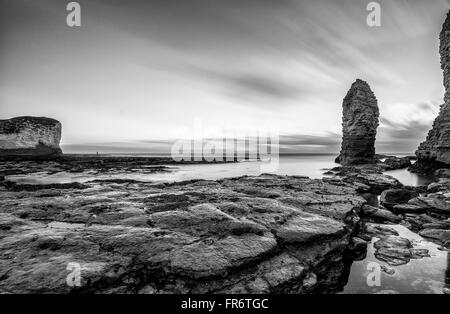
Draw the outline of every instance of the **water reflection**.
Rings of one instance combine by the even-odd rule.
[[[214,180],[232,177],[237,177],[245,175],[257,176],[263,173],[263,162],[257,161],[245,162],[221,164],[201,164],[169,166],[169,171],[149,173],[141,172],[126,172],[122,169],[116,169],[108,173],[87,172],[77,173],[64,172],[54,173],[48,173],[44,172],[21,175],[8,176],[7,179],[21,184],[48,184],[57,183],[86,182],[92,180],[119,179],[131,179],[146,182],[171,182],[197,179]],[[324,169],[330,169],[337,166],[333,159],[333,155],[292,155],[287,156],[280,156],[279,166],[275,174],[284,175],[307,176],[314,179],[318,179],[323,177]]]
[[[402,184],[409,186],[422,186],[427,185],[433,182],[434,178],[429,176],[425,176],[420,174],[413,173],[409,171],[406,169],[401,169],[397,170],[394,170],[385,172],[385,174],[392,176],[399,180]]]
[[[368,246],[366,257],[359,261],[354,261],[351,266],[350,273],[348,277],[348,281],[341,293],[347,294],[362,293],[377,293],[388,290],[400,293],[425,293],[442,294],[444,287],[449,285],[450,265],[448,252],[440,250],[440,246],[424,239],[415,233],[400,225],[389,225],[389,227],[394,229],[398,232],[400,237],[409,238],[414,247],[420,249],[428,249],[430,257],[426,257],[419,259],[413,259],[405,265],[395,266],[390,266],[376,258],[374,254],[375,252],[373,245],[378,238],[374,237]],[[372,270],[368,266],[370,262],[375,262],[382,266],[386,266],[395,270],[394,274],[381,273],[381,286],[368,286],[367,279]]]

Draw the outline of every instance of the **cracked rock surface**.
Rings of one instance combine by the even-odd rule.
[[[357,212],[366,201],[356,193],[358,187],[346,182],[334,183],[300,177],[262,175],[258,177],[244,177],[214,181],[189,181],[170,184],[158,183],[99,181],[85,182],[83,188],[67,186],[36,189],[17,189],[3,183],[0,190],[0,292],[12,293],[51,292],[141,293],[278,292],[303,292],[314,291],[315,287],[336,284],[339,272],[343,265],[343,256],[358,222]],[[66,283],[69,262],[80,266],[81,287],[71,286]]]

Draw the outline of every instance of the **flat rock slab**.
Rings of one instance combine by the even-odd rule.
[[[82,187],[55,184],[43,190],[0,185],[0,292],[11,293],[79,292],[118,293],[186,293],[239,292],[252,293],[312,291],[321,281],[336,282],[326,277],[328,266],[334,269],[330,274],[343,270],[342,258],[358,220],[357,213],[366,201],[357,194],[358,186],[343,182],[332,183],[300,177],[264,175],[257,177],[245,177],[212,181],[199,180],[167,184],[157,184],[129,181],[96,181],[84,183]],[[80,270],[80,286],[67,284],[74,267]],[[314,269],[320,265],[324,275],[317,278]]]
[[[409,201],[409,204],[418,206],[423,208],[427,211],[445,215],[450,216],[450,197],[446,197],[445,195],[439,194],[429,194],[426,196],[421,196],[414,198]]]
[[[441,241],[444,245],[445,244],[450,242],[450,230],[439,229],[435,229],[431,228],[429,229],[425,229],[420,231],[419,234],[423,237]]]
[[[344,234],[345,232],[345,224],[336,220],[318,215],[305,213],[297,215],[289,219],[285,224],[274,230],[278,239],[285,243],[304,243],[313,242],[321,238],[335,238]]]

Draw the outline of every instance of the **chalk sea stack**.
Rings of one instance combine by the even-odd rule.
[[[367,82],[357,79],[352,85],[343,102],[343,138],[340,155],[336,158],[336,162],[345,165],[370,163],[374,162],[375,148],[375,143],[377,128],[379,124],[379,111],[376,98]]]
[[[62,127],[60,122],[51,118],[41,117],[35,117],[23,116],[4,120],[0,120],[0,159],[20,157],[41,157],[56,156],[62,154],[60,145]]]
[[[432,128],[429,132],[425,142],[421,143],[416,152],[416,156],[418,157],[418,164],[431,166],[433,165],[445,165],[450,166],[450,12],[449,12],[443,26],[440,36],[440,44],[441,66],[444,73],[444,84],[445,90],[444,103],[441,107],[440,112],[433,124]]]

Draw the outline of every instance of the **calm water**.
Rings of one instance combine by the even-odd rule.
[[[450,267],[448,264],[448,252],[439,250],[439,246],[426,240],[420,236],[404,227],[399,225],[389,225],[389,227],[394,229],[398,232],[400,236],[409,239],[412,243],[414,248],[423,249],[428,249],[430,257],[425,257],[421,259],[412,259],[408,264],[397,266],[391,266],[375,258],[373,245],[377,238],[373,238],[368,247],[367,257],[363,260],[353,262],[347,284],[342,293],[346,294],[363,293],[375,293],[388,290],[400,293],[436,293],[441,294],[445,285],[445,275],[446,269]],[[372,262],[376,262],[381,266],[386,266],[395,270],[394,274],[390,275],[382,271],[381,273],[380,286],[376,286],[370,287],[367,283],[367,276],[374,271],[368,264]]]
[[[259,175],[267,171],[263,168],[269,163],[261,161],[245,161],[245,162],[222,164],[174,165],[168,166],[171,171],[167,172],[145,174],[137,172],[133,173],[121,173],[120,170],[113,174],[96,174],[95,172],[75,173],[67,173],[63,172],[50,175],[46,173],[37,173],[30,175],[10,176],[9,179],[20,183],[38,184],[59,183],[84,182],[96,179],[112,179],[116,178],[125,179],[133,179],[146,182],[169,182],[196,179],[206,179],[213,180],[223,178],[236,177],[246,175]],[[294,155],[290,156],[280,156],[279,166],[274,173],[281,175],[286,175],[305,176],[316,179],[324,177],[323,173],[330,169],[339,165],[334,162],[335,155]],[[416,175],[405,170],[394,170],[386,173],[397,178],[405,185],[425,185],[431,182],[431,179]]]
[[[404,169],[400,169],[398,170],[394,170],[385,172],[385,174],[392,176],[396,178],[405,185],[414,186],[422,186],[427,185],[433,182],[434,178],[416,174],[408,171],[409,170]]]

